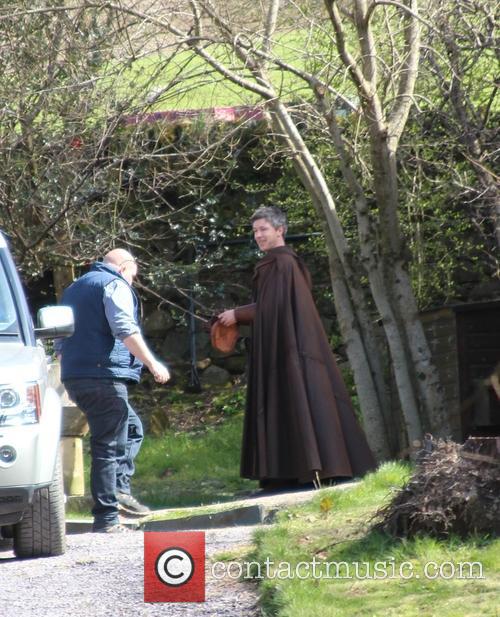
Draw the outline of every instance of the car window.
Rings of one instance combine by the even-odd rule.
[[[0,261],[0,336],[11,335],[15,335],[19,333],[20,329],[18,322],[16,310],[10,286],[2,264]]]

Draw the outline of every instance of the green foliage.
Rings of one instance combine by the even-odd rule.
[[[406,142],[401,151],[401,183],[405,193],[404,210],[401,214],[402,225],[413,256],[410,266],[410,270],[419,305],[423,308],[441,303],[466,299],[470,290],[481,281],[489,280],[494,272],[494,255],[496,251],[493,230],[487,220],[486,210],[487,204],[480,200],[476,201],[472,194],[468,194],[460,187],[479,187],[477,175],[467,160],[463,158],[460,145],[454,139],[447,139],[446,123],[432,111],[425,114],[414,114],[407,131]],[[439,157],[436,157],[436,144],[439,144]],[[489,252],[491,257],[484,258]]]
[[[437,614],[464,617],[475,614],[495,615],[495,590],[499,582],[499,540],[474,536],[466,540],[454,538],[439,540],[423,537],[410,541],[395,540],[379,533],[370,531],[370,516],[390,498],[390,494],[408,481],[411,471],[408,466],[400,463],[387,463],[363,479],[357,486],[343,490],[324,490],[310,503],[280,512],[277,524],[256,534],[256,551],[246,559],[261,563],[263,572],[266,559],[277,565],[281,562],[290,563],[292,573],[299,562],[312,563],[314,557],[323,578],[311,576],[287,580],[278,576],[259,581],[266,614],[286,617],[322,615],[334,617],[357,615],[376,616],[386,615],[411,617],[421,615],[432,617]],[[442,577],[428,578],[424,576],[425,563],[455,564],[457,575],[452,580]],[[463,565],[464,578],[459,579],[460,563],[477,562],[471,572],[477,577],[466,579],[469,569]],[[326,563],[331,563],[330,578],[326,577]],[[483,578],[477,578],[480,573],[478,563],[482,564]],[[445,574],[452,568],[444,565]],[[418,576],[408,577],[410,570]],[[379,564],[378,576],[374,564]],[[434,575],[431,564],[429,572]]]
[[[217,396],[212,401],[212,403],[214,410],[227,416],[231,416],[240,414],[244,411],[245,403],[245,392],[242,390],[230,390],[223,392]]]

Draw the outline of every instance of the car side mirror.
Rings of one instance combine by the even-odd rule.
[[[71,336],[74,332],[74,317],[72,308],[68,306],[49,306],[39,309],[37,316],[37,328],[35,328],[35,334],[37,338],[46,339]]]

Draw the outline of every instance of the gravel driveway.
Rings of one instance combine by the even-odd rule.
[[[259,615],[256,587],[251,583],[242,583],[229,579],[217,580],[210,578],[207,569],[206,603],[161,604],[145,604],[143,600],[143,532],[134,532],[127,534],[108,535],[87,533],[67,536],[67,553],[59,557],[27,560],[16,560],[8,545],[0,545],[0,605],[2,612],[10,617],[73,617],[78,614],[92,617],[181,616],[196,616],[253,617]],[[208,559],[215,554],[251,543],[251,536],[256,527],[233,527],[206,531],[206,550]]]

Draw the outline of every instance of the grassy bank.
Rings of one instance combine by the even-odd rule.
[[[377,472],[368,476],[357,487],[343,491],[331,491],[320,496],[306,505],[282,512],[276,525],[256,533],[256,552],[251,557],[262,565],[260,575],[264,575],[266,559],[275,566],[269,578],[260,581],[266,614],[284,617],[332,617],[357,616],[439,617],[497,616],[500,581],[500,539],[481,538],[436,540],[428,537],[412,540],[394,540],[380,533],[371,532],[367,523],[372,515],[388,498],[392,490],[405,482],[410,472],[407,466],[397,463],[387,463]],[[301,562],[313,563],[313,557],[317,563],[315,572],[312,565],[295,567]],[[290,572],[302,575],[287,580],[289,571],[286,563],[290,563]],[[336,562],[331,564],[328,571],[326,562]],[[472,568],[466,564],[476,562]]]

